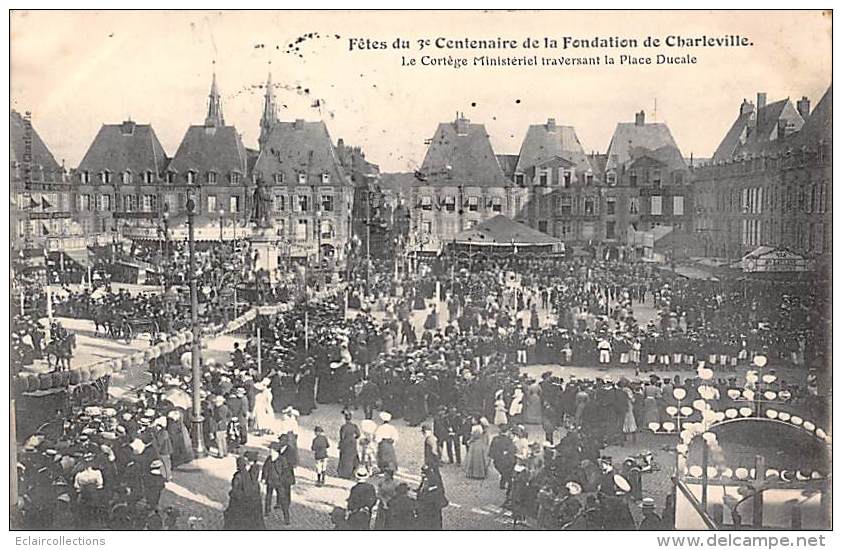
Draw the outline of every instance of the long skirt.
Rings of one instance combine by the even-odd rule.
[[[339,450],[339,461],[337,469],[337,476],[344,479],[353,479],[357,468],[359,465],[359,458],[357,453],[356,444],[354,443],[353,447],[349,446],[341,446]]]
[[[377,462],[378,467],[380,470],[389,469],[396,473],[398,469],[398,463],[394,443],[391,439],[383,439],[378,443]]]
[[[470,479],[485,479],[488,474],[488,464],[487,447],[482,439],[471,441],[464,464],[466,477]]]

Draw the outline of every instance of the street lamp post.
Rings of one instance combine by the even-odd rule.
[[[219,239],[221,244],[224,241],[223,236],[223,217],[224,211],[221,207],[219,210]]]
[[[196,201],[190,196],[187,202],[188,240],[189,250],[189,274],[191,305],[191,325],[193,338],[191,352],[192,388],[192,440],[195,457],[201,457],[206,455],[203,439],[201,400],[200,395],[202,376],[200,361],[201,345],[201,333],[198,320],[198,304],[195,253],[194,219],[196,212]]]

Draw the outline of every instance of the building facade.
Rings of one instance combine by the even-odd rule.
[[[760,246],[781,247],[808,257],[829,257],[831,252],[832,172],[832,87],[830,87],[811,113],[809,100],[804,96],[795,106],[787,99],[765,106],[765,94],[758,94],[758,109],[744,99],[737,119],[726,134],[711,163],[694,170],[693,177],[697,196],[695,230],[704,244],[706,255],[730,258],[740,257]]]
[[[64,169],[57,161],[32,125],[31,115],[10,111],[10,238],[12,249],[23,254],[42,254],[44,250],[56,249],[61,246],[60,240],[72,237],[78,239],[82,234],[72,223],[72,198],[70,182]]]
[[[484,125],[474,123],[460,115],[453,122],[441,123],[430,141],[424,160],[411,187],[409,208],[411,218],[410,249],[425,251],[438,250],[462,231],[499,214],[512,218],[525,207],[527,194],[526,188],[517,186],[506,176],[493,150]]]

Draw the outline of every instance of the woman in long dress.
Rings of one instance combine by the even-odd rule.
[[[263,382],[254,385],[258,392],[255,396],[255,401],[253,414],[254,418],[254,427],[258,434],[268,433],[272,433],[271,428],[273,422],[275,418],[275,414],[272,405],[272,396],[271,392]]]
[[[525,409],[523,421],[528,424],[540,424],[542,419],[542,390],[540,385],[536,380],[527,387],[527,393],[525,401]]]
[[[633,442],[635,438],[635,434],[637,430],[637,426],[634,415],[634,395],[631,389],[626,384],[622,389],[627,398],[627,404],[625,412],[622,430],[625,436],[631,434]]]
[[[470,479],[486,479],[488,472],[488,445],[484,436],[484,430],[480,424],[474,424],[471,429],[467,455],[465,461],[465,469],[466,477]]]
[[[359,464],[359,458],[357,450],[357,440],[360,436],[360,431],[356,424],[352,422],[352,414],[347,412],[344,414],[345,422],[340,429],[339,436],[339,462],[337,470],[338,477],[345,479],[353,479],[357,468]]]
[[[497,426],[504,426],[508,424],[508,419],[506,413],[506,404],[503,398],[503,390],[498,390],[495,395],[495,401],[494,406],[495,410],[494,419],[494,424]]]

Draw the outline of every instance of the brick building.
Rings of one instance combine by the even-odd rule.
[[[811,113],[809,99],[804,97],[793,105],[789,98],[766,105],[764,93],[757,94],[757,106],[743,99],[737,118],[723,139],[710,164],[695,169],[693,173],[697,197],[695,229],[703,243],[707,255],[733,258],[742,256],[760,246],[782,247],[806,256],[829,256],[831,251],[832,171],[832,87],[830,87]]]

